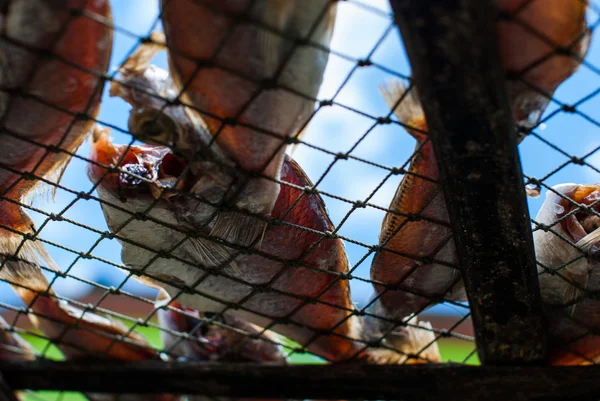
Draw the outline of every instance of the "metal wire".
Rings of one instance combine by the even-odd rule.
[[[398,148],[391,164],[377,154],[365,154],[364,147],[383,130],[403,138],[397,142],[412,147],[406,130],[423,130],[413,122],[400,120],[392,110],[404,106],[411,86],[408,70],[394,70],[376,59],[378,53],[390,51],[388,43],[397,33],[390,11],[359,1],[338,2],[338,24],[352,13],[379,21],[381,33],[362,57],[351,56],[335,35],[330,49],[312,38],[331,6],[329,2],[302,38],[256,19],[257,1],[252,1],[243,12],[230,13],[208,1],[195,0],[199,5],[234,21],[210,57],[199,61],[167,43],[169,53],[193,61],[197,67],[180,86],[176,98],[164,98],[148,89],[130,85],[117,68],[104,74],[86,68],[58,55],[51,45],[41,56],[43,60],[56,60],[113,84],[163,101],[157,116],[174,107],[184,107],[207,119],[220,122],[206,148],[223,150],[222,132],[233,127],[249,128],[257,138],[279,139],[277,148],[260,169],[250,173],[235,165],[232,183],[223,184],[225,196],[216,202],[191,191],[178,191],[175,187],[193,174],[191,161],[179,147],[170,150],[187,164],[170,190],[147,202],[143,212],[132,211],[126,203],[107,199],[99,192],[115,174],[149,187],[156,182],[143,174],[123,167],[128,151],[139,151],[141,135],[123,128],[122,118],[103,112],[97,118],[88,110],[76,114],[25,88],[1,90],[72,116],[71,126],[87,118],[113,131],[124,146],[109,166],[61,146],[71,127],[56,144],[41,143],[11,128],[6,121],[11,111],[6,111],[0,121],[6,140],[21,141],[45,151],[45,155],[30,172],[0,161],[0,169],[21,177],[0,193],[2,204],[16,206],[36,216],[36,230],[28,233],[0,220],[0,229],[22,238],[14,254],[3,254],[0,275],[10,262],[35,266],[20,253],[27,242],[37,242],[73,257],[59,272],[46,265],[39,266],[49,278],[45,291],[29,288],[38,294],[24,306],[0,300],[8,322],[2,332],[23,336],[37,347],[34,358],[52,358],[58,346],[68,359],[69,347],[90,357],[114,358],[119,347],[140,345],[136,334],[147,337],[142,347],[155,358],[175,360],[182,357],[182,347],[197,347],[201,359],[222,361],[248,357],[258,342],[277,350],[290,364],[305,360],[311,351],[319,354],[312,361],[336,360],[326,348],[352,343],[355,348],[343,360],[365,360],[380,352],[387,355],[381,362],[409,363],[420,358],[426,361],[439,342],[444,360],[476,364],[468,304],[451,293],[461,283],[460,266],[440,253],[452,244],[452,235],[447,235],[429,253],[396,249],[392,239],[410,235],[414,223],[427,222],[433,231],[450,229],[450,223],[427,212],[436,196],[441,196],[438,180],[413,168],[429,147],[428,140],[421,141],[413,152]],[[548,133],[558,118],[579,118],[597,130],[600,122],[585,105],[594,102],[600,90],[593,90],[573,102],[564,95],[578,82],[578,74],[549,99],[551,106],[534,128],[522,129],[527,136],[520,149],[524,164],[524,183],[535,190],[555,194],[569,210],[549,222],[532,219],[534,231],[553,235],[546,238],[570,256],[558,264],[549,265],[538,253],[539,273],[560,281],[566,292],[562,303],[545,297],[544,281],[541,292],[551,320],[571,322],[573,333],[557,332],[551,345],[554,353],[564,352],[590,364],[598,359],[592,350],[577,345],[599,334],[597,322],[583,319],[577,308],[593,309],[599,289],[594,286],[595,255],[590,249],[578,246],[567,225],[586,216],[600,217],[599,200],[581,202],[553,187],[562,181],[582,183],[586,181],[574,168],[600,173],[593,161],[600,144],[586,137],[592,148],[582,151],[570,151],[568,137]],[[222,64],[223,53],[241,25],[265,31],[294,43],[268,80],[262,81]],[[295,51],[302,46],[329,53],[329,59],[350,65],[329,96],[312,96],[278,82],[292,61]],[[223,118],[213,110],[202,110],[186,95],[197,76],[208,69],[219,69],[256,87],[235,116]],[[316,103],[311,115],[294,133],[275,132],[240,121],[265,92],[277,90]],[[377,105],[377,114],[356,105],[346,93],[360,89],[361,73],[406,81],[408,89],[393,108]],[[293,194],[278,218],[241,207],[226,199],[238,199],[253,179],[280,185],[280,191]],[[37,172],[39,164],[55,153],[103,171],[100,178],[89,187],[58,182]],[[117,65],[123,65],[139,48],[153,42],[152,32],[158,29],[165,10],[157,9],[146,35],[140,36],[127,26],[89,12],[72,12],[61,28],[65,33],[72,18],[86,18],[113,31],[116,44],[125,38],[135,41]],[[381,193],[391,196],[400,179],[425,181],[438,188],[416,213],[389,206],[390,198],[379,204]],[[235,213],[265,227],[262,234],[243,246],[213,233],[210,224],[223,212]],[[357,138],[347,147],[328,144],[326,131],[313,136],[315,122],[336,113],[363,121],[366,129],[351,134]],[[309,171],[312,182],[302,186],[268,174],[267,167],[287,145],[294,145],[299,165]],[[33,179],[73,198],[56,212],[36,201],[32,203],[10,191],[21,183]],[[341,169],[353,174],[349,165],[376,171],[382,176],[361,196],[351,197],[330,182],[332,177],[342,178]],[[290,249],[298,257],[280,258],[264,242],[264,232],[273,228],[316,239],[303,249]],[[175,304],[155,303],[155,293],[127,290],[133,279],[170,290],[170,302],[184,303],[193,296],[221,305],[219,312],[183,309]],[[525,74],[557,54],[577,57],[546,38],[518,16],[535,0],[529,0],[508,17],[556,50],[511,77],[545,96],[550,95],[524,78]],[[398,280],[387,281],[368,276],[374,256],[386,253],[404,258],[414,265]],[[172,197],[212,210],[202,224],[166,219],[160,211]],[[454,279],[435,297],[415,284],[420,269],[431,264],[451,270]],[[382,314],[378,306],[388,295],[402,292],[408,297],[428,299],[401,319],[391,314]],[[372,237],[352,230],[362,212],[397,217],[403,221],[378,240],[379,221],[370,221]],[[75,273],[82,260],[102,264],[103,275],[118,269],[126,274],[116,286],[106,285]],[[217,250],[228,249],[228,254],[212,266],[179,251],[185,243],[200,240]],[[87,210],[118,210],[126,218],[117,225],[91,224],[68,214],[77,206]],[[55,224],[95,235],[91,246],[71,246],[46,234]],[[131,229],[142,220],[164,231],[167,249],[155,249],[145,237],[131,238]],[[252,277],[231,273],[232,266],[245,258],[278,267],[276,272]],[[333,213],[322,217],[332,228],[324,230],[296,216],[313,212],[300,209],[321,199]],[[52,292],[64,278],[94,288],[91,302]],[[46,315],[36,306],[46,298],[81,309],[67,323],[58,315]],[[151,256],[141,265],[134,266],[123,253],[123,264],[105,253],[103,246],[116,250],[115,242]],[[330,295],[348,284],[354,292],[363,285],[378,288],[369,299],[348,299],[346,304]],[[430,337],[415,349],[396,347],[391,338],[406,332],[428,332]],[[169,272],[155,274],[155,265],[164,260],[198,273],[193,281]],[[127,324],[121,332],[93,329],[88,322],[98,314]],[[326,246],[343,253],[336,269],[324,269],[317,261]],[[72,344],[73,332],[107,339],[102,351],[89,348],[89,343]],[[267,308],[256,307],[265,298],[288,303],[285,313],[274,317]],[[219,280],[247,291],[243,294],[213,294],[211,288]],[[317,326],[318,312],[335,313],[343,315],[324,330]],[[526,161],[541,152],[556,152],[557,156],[540,168]],[[164,314],[186,322],[186,331],[172,329],[156,318]],[[600,75],[592,57],[582,58],[579,74]],[[588,10],[589,29],[595,37],[599,6],[592,1]],[[302,344],[271,333],[279,331],[305,333]],[[54,334],[32,326],[36,317],[58,328]],[[29,51],[40,50],[3,35],[1,40]],[[318,287],[318,291],[298,290],[297,276]],[[440,310],[440,303],[454,312],[443,319],[427,309]],[[365,334],[352,328],[359,322],[369,331],[374,321],[380,329]],[[586,281],[577,268],[584,262],[592,266]],[[221,171],[232,172],[231,163],[211,160]],[[27,283],[2,279],[16,289],[28,289]],[[532,217],[542,200],[530,199]],[[327,160],[318,169],[308,163],[312,160]],[[105,96],[101,104],[123,105]],[[433,327],[420,325],[416,320],[432,320]],[[26,394],[29,399],[45,398],[37,393]],[[116,18],[122,4],[114,0]],[[0,356],[11,347],[0,344]],[[244,324],[252,316],[257,326]],[[137,313],[124,312],[136,304]],[[161,345],[160,335],[172,343]],[[78,171],[80,182],[86,182],[82,171]],[[315,322],[302,316],[313,313]],[[345,243],[350,257],[346,260]],[[551,324],[549,330],[560,330]]]

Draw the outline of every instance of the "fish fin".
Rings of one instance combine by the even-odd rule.
[[[122,322],[108,315],[102,313],[90,311],[86,311],[68,303],[65,301],[59,301],[57,304],[66,315],[73,319],[81,319],[81,325],[89,328],[94,331],[107,334],[113,336],[125,336],[130,340],[140,343],[140,345],[147,345],[145,338],[139,334],[133,331],[129,332],[129,328]]]
[[[577,298],[579,298],[582,292],[587,290],[588,285],[590,276],[589,272],[588,274],[585,275],[585,280],[583,284],[583,289],[577,289],[576,297],[573,298],[574,302],[571,308],[570,312],[570,316],[574,316],[575,314],[576,308],[581,300]]]
[[[295,139],[298,141],[301,141],[304,137],[306,133],[308,126],[309,125],[305,125],[298,134],[295,135]],[[294,154],[298,148],[300,144],[300,142],[297,142],[292,144],[289,148],[289,154],[290,156]]]
[[[588,285],[590,276],[589,271],[586,275],[582,286],[583,288],[578,287],[569,283],[565,291],[565,295],[564,299],[568,302],[574,302],[569,308],[568,313],[572,318],[575,314],[576,308],[578,304],[579,298],[581,296],[582,292],[587,290]],[[570,281],[575,281],[572,275],[568,274]]]
[[[407,88],[399,79],[393,79],[384,84],[380,85],[380,92],[387,104],[393,111],[396,116],[401,123],[406,125],[407,132],[419,141],[423,141],[426,137],[427,125],[423,108],[415,87]]]
[[[582,59],[585,58],[590,46],[593,30],[589,28],[586,28],[586,32],[578,42],[575,45],[576,50],[575,51],[576,55]],[[578,64],[577,69],[579,68],[580,64]]]
[[[257,246],[258,246],[258,249],[261,250],[264,239],[268,226],[266,223],[263,228],[261,236]]]
[[[590,251],[594,244],[600,241],[600,227],[596,228],[596,229],[579,240],[575,245],[583,251],[586,252]]]
[[[161,51],[166,49],[166,39],[163,31],[153,31],[149,37],[150,41],[146,41],[140,44],[136,49],[123,63],[119,69],[120,71],[137,72],[143,71],[149,67],[152,59]],[[112,90],[112,84],[111,86],[111,92]]]
[[[12,284],[16,292],[21,296],[23,291],[27,289],[38,292],[43,292],[48,291],[53,294],[52,289],[49,289],[49,283],[42,271],[41,265],[50,270],[58,272],[59,270],[56,264],[47,251],[42,242],[38,240],[24,239],[22,235],[6,230],[0,229],[0,263],[0,279],[5,280]],[[19,224],[29,228],[19,230],[17,227],[9,227],[24,234],[30,234],[32,222],[22,209],[13,204],[20,215]],[[4,205],[8,205],[5,201]]]
[[[44,182],[40,181],[35,187],[24,196],[22,202],[31,205],[36,200],[39,202],[46,202],[55,200],[58,185],[61,181],[66,170],[72,158],[68,157],[56,164],[54,168],[47,174],[43,178],[49,182]]]
[[[210,235],[215,236],[234,244],[244,247],[250,247],[262,234],[266,230],[267,223],[254,217],[235,212],[222,212],[217,215],[212,229]]]
[[[262,332],[261,336],[265,338],[269,341],[275,343],[277,343],[277,346],[281,348],[285,344],[287,344],[286,341],[285,337],[277,333],[270,330],[266,330],[266,332],[262,327],[249,323],[248,324],[255,329],[257,333]]]
[[[411,349],[411,353],[417,355],[421,358],[430,362],[441,362],[441,357],[437,340],[436,335],[430,322],[418,321],[417,326],[408,326],[408,336]]]
[[[150,36],[150,41],[140,44],[136,49],[121,65],[118,69],[119,75],[119,79],[111,81],[109,92],[110,97],[120,97],[135,108],[144,103],[149,105],[156,104],[162,105],[164,101],[155,98],[148,94],[148,92],[153,93],[161,97],[167,97],[172,86],[172,81],[168,72],[151,64],[152,59],[161,51],[165,49],[165,37],[163,32],[155,31]]]
[[[569,314],[572,318],[574,315],[576,310],[577,304],[577,302],[574,302],[569,309]],[[572,295],[571,301],[573,301],[579,297],[580,293],[579,289],[575,288],[574,289]]]
[[[270,78],[282,67],[281,62],[283,57],[284,43],[285,40],[281,34],[261,26],[257,24],[256,29],[257,52],[262,63],[262,73],[265,78]],[[287,31],[286,23],[289,19],[289,16],[294,10],[293,2],[281,1],[277,1],[274,3],[259,3],[254,7],[258,7],[256,14],[263,23],[277,31]]]
[[[33,187],[22,196],[21,201],[24,204],[30,205],[37,201],[39,203],[44,203],[55,200],[56,192],[65,172],[71,161],[71,157],[70,155],[60,160],[57,160],[53,168],[42,177],[45,181],[38,180]],[[76,143],[73,149],[78,149],[88,135],[83,135]],[[64,152],[64,150],[59,150],[59,152]]]
[[[54,170],[45,178],[49,181],[57,185],[61,182],[65,172],[70,162],[70,157],[56,166]],[[54,202],[57,190],[57,186],[52,185],[50,189],[51,197]]]
[[[159,309],[163,308],[163,309],[170,304],[171,304],[171,299],[172,299],[169,293],[165,290],[161,288],[160,287],[156,298],[154,303],[154,307],[155,309]],[[173,305],[171,306],[175,307],[179,307],[179,304],[175,301]]]
[[[250,216],[235,212],[220,212],[214,220],[214,224],[209,235],[214,236],[236,245],[246,248],[255,245],[260,246],[260,244],[255,244],[262,236],[266,229],[267,223]],[[194,255],[204,264],[208,267],[218,267],[226,263],[241,277],[245,277],[233,257],[233,253],[241,253],[237,249],[233,249],[209,239],[200,238],[197,238],[186,241],[191,245]]]
[[[441,362],[441,357],[436,339],[435,333],[430,322],[419,321],[417,324],[409,322],[417,317],[407,320],[408,325],[401,328],[390,333],[386,336],[386,342],[395,350],[385,349],[373,349],[369,350],[369,359],[375,363],[381,364],[383,360],[387,360],[391,363],[396,364],[406,364],[437,363]]]
[[[301,166],[292,158],[288,156],[289,166],[293,172],[293,174],[289,173],[287,178],[283,180],[285,181],[301,187],[314,187],[313,183]],[[326,222],[329,231],[333,231],[335,227],[330,218],[324,201],[319,192],[318,191],[308,195],[300,192],[298,196],[311,196],[315,201],[323,218]],[[290,205],[295,203],[295,199],[289,202]],[[294,207],[298,207],[297,203]],[[283,183],[282,186],[287,184]]]
[[[216,242],[209,239],[201,238],[189,238],[184,245],[187,253],[192,255],[193,259],[199,262],[201,266],[208,268],[222,268],[229,265],[235,272],[241,276],[243,276],[235,260],[231,260],[233,257],[233,252],[228,248]]]
[[[101,331],[114,334],[122,334],[126,333],[128,329],[122,322],[94,312],[81,309],[63,300],[57,300],[56,305],[70,318],[76,320],[81,320],[81,321],[96,327]]]
[[[513,104],[513,114],[517,124],[526,131],[519,130],[517,141],[519,145],[524,139],[529,131],[538,126],[544,113],[552,98],[554,92],[543,92],[537,89],[527,88],[522,89],[519,94],[514,97]],[[509,86],[521,87],[525,85],[520,82],[515,83],[509,82]]]

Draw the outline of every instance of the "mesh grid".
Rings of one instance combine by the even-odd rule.
[[[411,88],[409,67],[387,1],[314,2],[307,25],[285,30],[272,22],[258,0],[227,9],[213,1],[187,0],[191,11],[204,10],[216,19],[229,21],[209,55],[199,60],[174,45],[167,4],[112,1],[114,19],[99,12],[105,1],[70,1],[64,15],[52,44],[23,43],[3,30],[2,44],[38,54],[38,66],[52,61],[95,82],[86,106],[77,111],[24,84],[36,82],[36,67],[19,83],[1,81],[3,94],[11,99],[1,115],[3,141],[14,150],[19,146],[40,153],[37,164],[26,166],[1,162],[8,184],[0,184],[2,205],[6,210],[23,209],[35,226],[0,215],[0,228],[18,243],[4,248],[0,276],[0,306],[6,321],[1,356],[20,358],[82,358],[243,361],[294,363],[358,360],[376,363],[454,362],[477,363],[470,318],[437,173],[415,91]],[[515,10],[501,15],[550,46],[552,51],[508,79],[550,98],[548,109],[535,124],[519,127],[524,138],[520,148],[528,194],[533,226],[543,299],[548,320],[553,364],[595,363],[595,228],[600,227],[596,186],[555,187],[563,182],[595,183],[597,150],[595,102],[598,94],[594,36],[600,5],[592,1],[587,8],[587,28],[593,40],[585,60],[572,50],[580,35],[564,48],[532,27],[525,18],[528,7],[541,0],[528,0]],[[63,34],[77,20],[115,37],[109,69],[83,67],[64,48]],[[40,140],[10,121],[25,114],[10,111],[13,99],[17,108],[27,101],[68,118],[61,137]],[[556,55],[582,61],[577,72],[553,94],[526,79],[527,73]],[[297,88],[304,78],[292,74],[299,48],[314,59],[328,54],[328,65],[318,92]],[[202,94],[195,79],[217,71],[236,85],[229,88],[233,100],[218,99],[222,92]],[[244,32],[257,37],[245,66],[227,54]],[[271,152],[249,154],[230,142],[238,129]],[[85,121],[97,123],[92,139],[78,147],[64,144]],[[45,273],[47,284],[42,287],[9,272],[16,267]],[[315,39],[336,6],[336,27],[330,44]],[[282,99],[306,110],[293,121],[274,118],[275,112],[292,110]],[[64,174],[43,170],[45,160],[71,160]],[[166,48],[177,60],[171,67],[186,74],[168,75]],[[29,243],[48,250],[50,257],[28,255]],[[443,283],[419,274],[434,265]],[[52,199],[26,183],[38,183],[56,193]],[[133,110],[148,119],[131,130]],[[93,93],[103,91],[100,112],[96,117]],[[385,217],[395,224],[380,234],[380,221]],[[24,392],[28,400],[56,396]],[[387,82],[387,104],[377,87]],[[139,60],[145,53],[152,57],[153,68]],[[67,72],[58,87],[73,85]],[[404,303],[396,312],[388,310],[398,299]],[[390,277],[387,267],[407,270]],[[166,19],[166,46],[159,35]],[[204,186],[216,183],[214,193],[203,192]],[[268,213],[260,210],[261,202],[271,202]],[[98,151],[116,153],[102,161]],[[90,169],[93,183],[86,178],[85,169]],[[22,336],[34,347],[18,343]],[[264,199],[276,187],[275,198]],[[408,89],[393,85],[399,79]],[[409,196],[396,189],[403,184]],[[255,72],[269,69],[269,77]],[[277,43],[283,50],[273,56]]]

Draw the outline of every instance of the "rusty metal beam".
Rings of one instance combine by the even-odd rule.
[[[330,365],[297,365],[279,366],[256,364],[165,363],[160,361],[130,362],[83,361],[75,362],[55,362],[43,361],[0,362],[0,371],[11,389],[55,390],[133,394],[147,393],[194,394],[228,397],[283,399],[322,399],[351,400],[376,399],[444,401],[513,400],[598,400],[600,396],[600,366],[570,367],[517,367],[501,366],[429,365],[415,366],[346,364]]]
[[[517,145],[500,59],[497,53],[494,8],[490,0],[390,0],[411,64],[414,78],[427,118],[432,143],[440,169],[440,176],[453,229],[458,255],[471,308],[480,360],[485,364],[540,364],[545,358],[545,335],[543,327],[542,306],[536,268],[532,235]]]

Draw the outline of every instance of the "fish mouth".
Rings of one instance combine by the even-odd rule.
[[[155,198],[163,197],[171,198],[184,190],[189,180],[188,175],[187,163],[175,154],[167,146],[149,145],[114,145],[109,134],[110,130],[97,127],[93,131],[88,176],[93,183],[114,194],[123,201],[130,197],[149,196]]]
[[[166,114],[158,110],[148,110],[144,109],[138,110],[135,109],[130,112],[130,116],[128,121],[128,125],[130,132],[135,133],[139,140],[147,144],[154,145],[159,145],[174,146],[176,136],[178,129],[175,121]]]
[[[555,206],[556,217],[560,220],[560,224],[564,232],[568,234],[569,238],[579,249],[587,254],[596,255],[600,254],[600,185],[579,185],[565,195],[574,202],[560,197]],[[585,206],[587,207],[580,207],[572,202]]]

